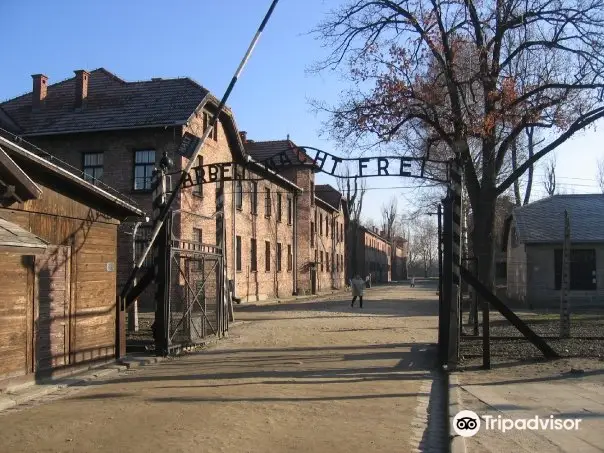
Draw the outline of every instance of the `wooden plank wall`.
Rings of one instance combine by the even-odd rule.
[[[68,339],[66,349],[67,360],[65,366],[115,355],[116,313],[117,222],[48,188],[43,188],[43,197],[39,200],[13,205],[8,209],[0,209],[0,216],[32,232],[51,244],[69,247],[69,262],[63,267],[70,275],[68,306],[66,310],[69,320],[65,330]],[[0,258],[0,284],[10,279],[15,282],[11,290],[15,294],[8,299],[0,297],[0,339],[11,339],[0,344],[0,378],[15,372],[17,362],[28,372],[36,371],[32,355],[36,348],[32,341],[36,334],[32,330],[36,314],[33,308],[35,280],[33,273],[34,264],[21,264],[22,256],[15,255],[8,259]],[[5,357],[12,357],[10,365],[5,363]],[[113,263],[113,269],[107,270],[108,263]],[[11,320],[10,324],[5,323],[3,317]]]
[[[2,288],[0,292],[0,377],[9,377],[22,374],[28,369],[27,357],[28,329],[26,323],[31,299],[28,294],[28,268],[22,264],[23,256],[10,253],[0,253],[0,277],[2,281]]]

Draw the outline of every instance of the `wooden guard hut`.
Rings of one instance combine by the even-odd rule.
[[[122,328],[116,305],[116,279],[117,233],[119,223],[129,217],[138,218],[144,215],[142,211],[109,191],[81,178],[47,156],[41,156],[0,135],[0,288],[0,388],[8,384],[72,371],[100,361],[114,359],[119,348],[119,332]]]

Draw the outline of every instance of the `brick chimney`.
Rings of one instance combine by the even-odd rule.
[[[43,104],[47,95],[47,85],[48,77],[42,74],[35,74],[31,76],[33,80],[32,101],[32,109],[36,110],[40,108]]]
[[[83,70],[77,70],[73,72],[76,74],[75,81],[75,108],[81,108],[85,105],[88,95],[88,84],[90,75],[87,71]]]
[[[247,142],[247,132],[245,131],[240,131],[239,133],[241,140],[244,144]]]

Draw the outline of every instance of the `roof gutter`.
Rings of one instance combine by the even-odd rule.
[[[18,134],[19,136],[24,137],[49,136],[56,135],[71,134],[86,133],[108,131],[117,131],[126,130],[145,129],[158,128],[175,127],[182,126],[186,124],[186,120],[173,123],[165,124],[158,124],[137,126],[123,127],[116,127],[98,128],[90,129],[72,130],[30,133]]]

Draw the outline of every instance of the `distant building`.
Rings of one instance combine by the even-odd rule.
[[[568,211],[570,219],[571,239],[570,272],[570,298],[572,307],[583,306],[604,306],[604,214],[604,195],[596,194],[587,195],[557,195],[514,209],[506,223],[505,250],[507,257],[507,295],[509,299],[517,301],[529,307],[545,307],[558,308],[560,304],[560,294],[562,265],[562,249],[564,233],[564,210]]]
[[[379,234],[377,228],[371,229],[360,226],[357,228],[356,249],[356,260],[355,258],[356,272],[363,278],[370,274],[373,282],[387,283],[392,280],[391,275],[392,245],[386,238]]]
[[[392,256],[391,260],[392,266],[391,278],[394,281],[404,280],[408,278],[408,240],[396,236],[392,242]]]

